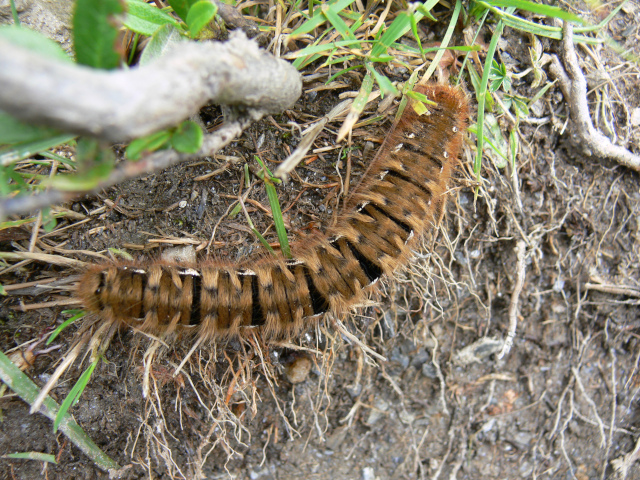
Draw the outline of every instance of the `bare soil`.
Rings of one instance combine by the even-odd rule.
[[[584,153],[571,134],[568,106],[555,86],[531,108],[531,117],[518,125],[519,152],[515,172],[485,157],[479,183],[471,172],[476,138],[469,138],[440,231],[426,240],[410,266],[386,283],[377,303],[339,321],[360,341],[355,342],[328,319],[290,345],[232,344],[199,347],[178,377],[171,376],[191,345],[168,348],[152,362],[149,396],[143,398],[144,354],[151,341],[126,330],[117,335],[72,413],[80,425],[106,453],[124,467],[121,478],[355,479],[428,478],[487,479],[577,479],[624,478],[611,461],[633,451],[640,434],[640,222],[640,185],[638,173]],[[257,123],[220,155],[135,180],[68,206],[91,220],[48,238],[51,245],[63,243],[69,254],[90,262],[78,249],[105,253],[105,248],[121,248],[142,258],[159,254],[158,240],[193,239],[196,247],[207,245],[218,222],[211,255],[238,258],[261,248],[242,215],[222,218],[243,188],[244,166],[258,154],[272,169],[295,148],[300,134],[288,122],[304,125],[325,114],[339,101],[338,93],[358,89],[359,76],[345,77],[343,89],[321,89],[324,79],[305,82],[305,92],[293,111]],[[393,120],[394,106],[383,121],[355,130],[351,150],[334,143],[339,123],[330,124],[313,148],[332,146],[311,163],[299,166],[289,182],[278,190],[292,240],[313,229],[324,230],[341,204],[348,163],[353,187]],[[59,464],[0,459],[0,478],[108,478],[42,416],[29,414],[29,407],[14,395],[1,398],[0,452],[33,451],[55,454]],[[620,141],[640,153],[640,130],[628,120],[640,107],[639,65],[627,62],[603,46],[577,49],[594,90],[589,97],[593,112],[608,112]],[[37,296],[11,295],[0,306],[0,348],[5,351],[45,334],[63,319],[60,306],[21,313],[9,308],[67,297],[59,291]],[[526,275],[519,297],[518,330],[510,354],[496,358],[509,327],[509,304],[517,281],[517,241],[525,241]],[[625,48],[637,48],[640,7],[634,2],[608,26],[608,33]],[[528,38],[509,29],[499,49],[503,61],[515,72],[529,68]],[[256,179],[246,205],[255,227],[275,242],[265,190]],[[59,340],[62,349],[38,356],[28,375],[42,386],[74,336],[71,328]],[[57,267],[32,263],[0,278],[7,284],[75,274]],[[532,73],[513,80],[514,93],[530,99],[535,94]],[[60,403],[83,368],[72,368],[51,395]],[[218,175],[196,180],[224,165],[229,156],[242,158]],[[630,461],[626,479],[640,478],[640,463]],[[213,125],[222,119],[213,106],[202,117]],[[504,115],[498,121],[505,136],[515,127]],[[4,251],[28,244],[28,240],[4,241]],[[554,55],[560,45],[546,40],[543,51]],[[386,358],[384,362],[368,354],[359,342]],[[371,103],[363,117],[376,116],[377,102]],[[406,72],[386,72],[397,80],[405,80]],[[306,379],[294,385],[288,380],[296,373]],[[602,114],[596,124],[606,133]]]

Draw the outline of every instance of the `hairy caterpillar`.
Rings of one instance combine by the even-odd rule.
[[[467,100],[462,92],[450,86],[431,85],[415,87],[417,91],[437,103],[427,114],[419,115],[409,105],[387,136],[360,183],[351,195],[336,224],[323,235],[310,236],[292,245],[293,259],[267,257],[251,258],[235,265],[210,260],[196,265],[179,265],[159,262],[116,266],[97,265],[85,273],[78,287],[78,295],[86,307],[113,326],[130,326],[162,338],[187,335],[197,337],[199,342],[245,335],[252,328],[261,329],[265,340],[286,338],[299,332],[326,312],[340,313],[362,301],[381,276],[390,274],[410,257],[411,242],[436,224],[445,204],[447,186],[459,155],[468,114]]]

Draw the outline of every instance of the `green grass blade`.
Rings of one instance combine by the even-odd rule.
[[[259,231],[254,227],[251,228],[251,229],[261,243],[272,255],[277,256],[276,253]]]
[[[18,459],[22,459],[40,461],[50,463],[57,464],[55,456],[51,454],[47,454],[39,452],[20,452],[18,453],[14,453],[3,455],[3,458]]]
[[[5,166],[30,157],[40,152],[68,142],[77,137],[75,135],[63,134],[60,134],[24,143],[14,145],[0,149],[0,165]]]
[[[315,29],[327,21],[326,16],[322,13],[317,13],[297,29],[291,33],[291,36],[294,37],[308,33]],[[330,5],[333,12],[337,13],[351,5],[356,0],[340,0]]]
[[[487,2],[496,7],[513,7],[522,10],[528,11],[553,18],[558,18],[563,20],[583,24],[585,21],[573,14],[558,7],[546,5],[526,0],[491,0]]]
[[[329,84],[337,78],[342,75],[350,71],[354,70],[358,68],[362,68],[365,66],[361,65],[354,65],[347,68],[341,70],[336,73],[329,78],[325,83],[327,85]]]
[[[266,172],[268,178],[272,181],[276,183],[281,183],[281,180],[275,177],[272,173],[260,158],[259,156],[255,155],[254,156],[255,159],[259,164],[261,166],[262,172]],[[258,176],[263,180],[265,179],[264,175],[259,172],[258,171]]]
[[[283,255],[287,258],[291,258],[291,254],[286,231],[277,192],[273,183],[281,183],[280,179],[274,177],[272,173],[260,158],[256,154],[254,157],[261,167],[261,171],[256,173],[265,183],[267,194],[270,205],[275,228]],[[262,236],[254,227],[247,214],[250,225],[260,240],[271,252],[275,254],[273,250]]]
[[[474,172],[479,178],[483,152],[484,130],[484,117],[486,96],[489,95],[487,88],[489,78],[490,70],[497,46],[499,40],[502,34],[503,26],[503,22],[499,21],[492,37],[487,53],[484,65],[483,75],[479,87],[480,88],[477,96],[478,104],[477,129],[477,147],[476,158],[474,164]]]
[[[92,441],[71,416],[67,414],[60,424],[59,429],[100,468],[105,471],[112,469],[120,469],[119,465],[110,458]],[[11,362],[7,356],[0,352],[0,379],[25,402],[30,405],[34,402],[39,393],[39,388],[15,365]],[[58,404],[50,397],[46,397],[39,411],[50,419],[54,419],[59,409]]]
[[[285,227],[278,196],[274,184],[269,180],[265,180],[266,188],[267,193],[272,213],[275,228],[282,252],[285,258],[292,258],[288,241],[286,228]]]
[[[72,310],[63,311],[62,314],[72,314],[73,316],[66,320],[53,331],[50,335],[46,342],[46,345],[49,345],[67,326],[76,321],[84,317],[87,313],[83,310],[76,309]]]
[[[590,26],[582,27],[578,27],[574,28],[574,33],[582,33],[594,31],[598,32],[599,31],[605,28],[608,23],[613,19],[622,8],[630,0],[625,0],[613,9],[612,9],[608,16],[599,23],[600,24]]]
[[[323,4],[321,8],[324,15],[331,24],[336,31],[345,39],[355,40],[355,36],[341,17],[339,16],[337,11],[331,5]]]
[[[67,414],[69,408],[78,400],[85,388],[95,368],[100,360],[100,356],[97,359],[93,361],[89,367],[83,373],[62,403],[58,412],[54,419],[53,428],[54,433],[56,433],[61,422]]]
[[[353,39],[343,40],[322,44],[317,45],[313,44],[306,47],[302,49],[287,55],[286,58],[289,59],[298,58],[334,50],[339,47],[346,46],[356,45],[360,46],[365,43],[368,43],[368,41]]]
[[[371,52],[371,57],[378,57],[384,54],[390,46],[411,29],[411,20],[409,14],[406,12],[401,12],[394,20],[374,46]],[[428,0],[413,15],[415,22],[419,22],[425,15],[421,12],[430,11],[432,7],[438,3],[438,0]]]
[[[367,70],[373,77],[379,85],[381,92],[383,98],[386,95],[397,95],[398,91],[392,83],[389,78],[377,72],[376,70],[370,62],[366,62],[365,66]]]
[[[351,107],[351,112],[356,112],[358,116],[363,112],[369,97],[372,91],[373,85],[373,79],[370,72],[367,72],[362,82],[360,90],[358,94],[354,100]]]
[[[70,167],[75,168],[75,161],[47,151],[43,151],[39,153],[41,154],[40,155],[46,158],[57,161]],[[47,163],[43,162],[43,165]]]
[[[11,11],[13,20],[16,26],[20,26],[20,22],[18,12],[15,4],[15,0],[10,0]]]

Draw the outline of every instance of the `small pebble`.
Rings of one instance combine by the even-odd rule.
[[[285,375],[288,381],[293,384],[297,384],[305,381],[312,367],[312,362],[306,355],[302,354],[303,355],[296,355],[285,367]]]
[[[375,479],[375,475],[374,470],[372,467],[364,467],[362,471],[362,476],[363,480],[373,480]]]

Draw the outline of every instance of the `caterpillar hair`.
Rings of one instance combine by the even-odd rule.
[[[335,225],[322,235],[313,235],[292,244],[293,258],[253,257],[236,264],[210,260],[191,265],[162,262],[94,266],[85,273],[78,287],[78,296],[87,309],[100,317],[100,321],[116,327],[132,327],[165,340],[190,337],[198,343],[245,336],[254,329],[258,329],[266,340],[287,339],[309,327],[328,311],[338,316],[363,301],[383,275],[388,275],[410,258],[414,241],[429,230],[436,228],[446,202],[448,185],[459,155],[467,122],[468,109],[466,97],[458,88],[439,85],[424,85],[415,88],[437,104],[420,116],[409,104],[390,131],[359,184],[350,196]]]

